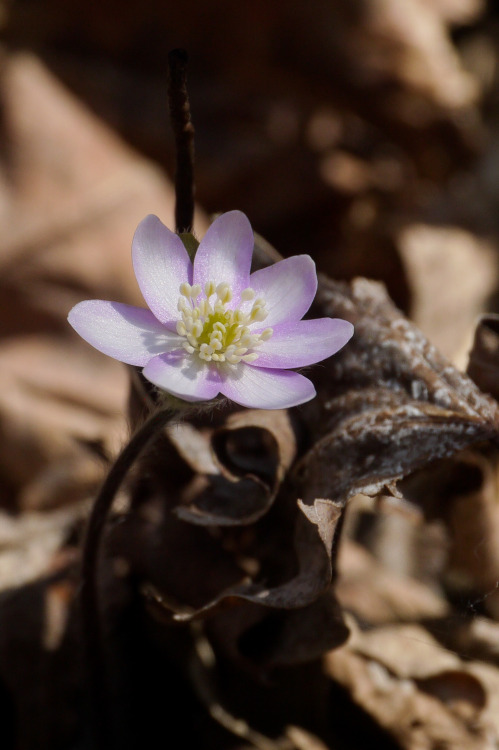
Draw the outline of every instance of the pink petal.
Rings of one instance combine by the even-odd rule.
[[[297,368],[313,364],[329,357],[334,354],[346,344],[353,334],[353,325],[347,321],[341,319],[321,318],[322,319],[300,320],[295,322],[282,324],[276,327],[271,338],[255,350],[260,356],[251,364],[255,367],[270,368]]]
[[[224,379],[220,389],[222,393],[233,401],[249,408],[276,409],[292,407],[310,400],[317,394],[311,381],[299,374],[292,371],[284,370],[257,369],[250,365],[241,363],[237,365],[227,366],[223,372]]]
[[[144,376],[156,386],[186,401],[200,401],[213,399],[220,391],[221,386],[219,373],[216,367],[200,360],[198,356],[193,356],[179,352],[157,356],[150,360],[143,371]]]
[[[249,275],[254,243],[253,231],[247,218],[241,211],[231,211],[218,217],[212,224],[201,241],[194,260],[194,283],[199,283],[203,288],[206,281],[213,281],[217,284],[221,282],[228,282],[236,296],[249,285]]]
[[[179,318],[177,304],[180,296],[179,287],[184,282],[192,283],[192,265],[186,250],[179,236],[172,232],[154,215],[149,215],[139,225],[135,233],[132,244],[132,256],[135,273],[141,291],[147,304],[158,320],[165,324],[170,330],[175,331],[175,325]]]
[[[143,366],[153,357],[160,353],[178,348],[183,339],[165,328],[150,311],[124,304],[99,300],[91,300],[79,303],[69,312],[68,321],[81,337],[101,352],[127,364]]]
[[[285,321],[294,320],[300,320],[309,308],[315,296],[317,288],[317,278],[315,264],[311,257],[307,255],[289,257],[268,267],[255,272],[250,276],[249,285],[257,294],[265,299],[269,313],[265,321],[265,326],[273,326]]]

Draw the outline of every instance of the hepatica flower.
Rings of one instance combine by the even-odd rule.
[[[238,210],[217,217],[202,239],[192,263],[180,237],[168,229],[153,215],[146,217],[137,228],[132,245],[133,264],[139,286],[149,310],[111,301],[93,300],[78,303],[67,318],[75,330],[96,349],[124,363],[142,367],[144,376],[160,389],[189,402],[210,400],[220,394],[245,407],[269,409],[286,408],[306,402],[316,395],[310,380],[290,368],[303,368],[333,355],[351,338],[354,329],[348,321],[328,318],[301,320],[314,299],[317,287],[315,264],[308,255],[295,256],[250,274],[254,237],[248,218]]]

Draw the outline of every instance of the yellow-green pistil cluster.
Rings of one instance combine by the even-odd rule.
[[[241,304],[254,300],[252,306],[245,305],[247,313],[240,308],[228,309],[228,305],[234,296],[228,283],[223,282],[217,285],[211,281],[204,285],[204,298],[198,301],[202,291],[200,284],[191,285],[187,283],[182,283],[179,290],[181,295],[178,302],[178,309],[182,317],[177,323],[177,333],[187,338],[182,347],[190,354],[196,353],[203,361],[236,364],[242,361],[250,363],[257,359],[258,353],[253,350],[272,336],[273,328],[268,328],[257,334],[250,332],[249,325],[256,322],[262,322],[267,316],[268,312],[263,298],[255,298],[255,291],[249,287],[241,293]]]

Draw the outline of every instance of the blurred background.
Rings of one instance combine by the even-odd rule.
[[[139,220],[153,212],[173,228],[173,143],[166,98],[167,54],[178,46],[189,51],[189,89],[196,136],[197,230],[201,236],[212,212],[242,209],[255,228],[283,254],[310,253],[321,271],[343,281],[362,275],[383,281],[395,302],[453,362],[464,368],[478,314],[499,309],[499,7],[483,0],[383,0],[231,1],[83,0],[5,0],[0,5],[0,301],[0,589],[9,589],[34,580],[42,573],[66,563],[72,547],[60,547],[70,524],[87,513],[88,501],[103,476],[107,457],[114,455],[128,432],[125,415],[128,384],[125,368],[82,343],[66,323],[67,312],[79,300],[96,297],[142,304],[130,263],[130,242]],[[52,628],[47,635],[49,646],[63,629],[64,592],[51,597]],[[9,638],[0,634],[0,661],[9,651]]]

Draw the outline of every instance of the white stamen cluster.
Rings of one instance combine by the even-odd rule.
[[[256,360],[259,354],[253,350],[272,337],[273,329],[269,327],[257,334],[251,332],[249,326],[253,323],[264,321],[268,313],[264,298],[255,298],[255,291],[249,287],[241,293],[241,303],[253,301],[251,308],[246,312],[241,309],[228,309],[228,305],[234,296],[228,283],[223,282],[217,285],[211,281],[204,285],[204,297],[199,301],[202,291],[200,284],[191,285],[187,283],[181,283],[178,307],[181,317],[176,326],[177,333],[187,339],[182,346],[190,354],[197,354],[203,361],[236,364],[242,361],[250,363]]]

